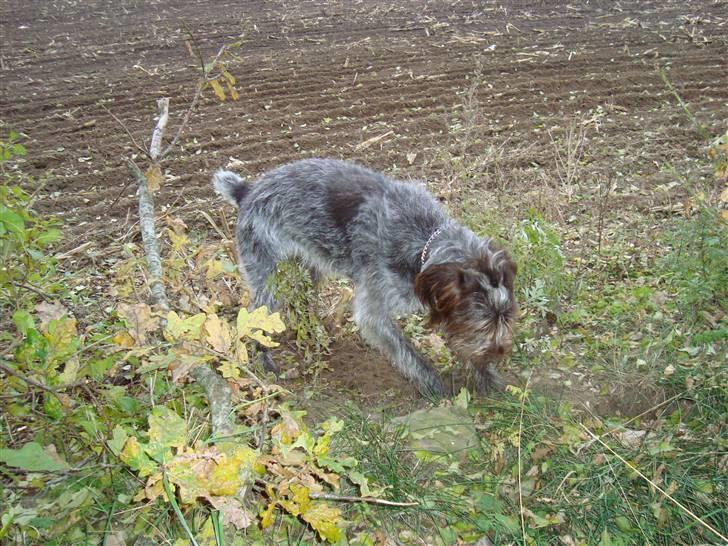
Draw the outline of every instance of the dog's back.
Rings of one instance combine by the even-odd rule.
[[[406,223],[410,230],[423,220],[422,232],[426,235],[441,218],[439,214],[432,218],[433,200],[418,184],[400,182],[354,163],[331,159],[306,159],[287,164],[265,173],[255,182],[248,184],[232,173],[221,171],[216,174],[214,180],[215,189],[229,201],[239,205],[238,236],[241,245],[247,240],[264,240],[271,249],[275,249],[278,259],[296,255],[325,272],[353,276],[358,255],[370,254],[383,243],[384,235],[388,244],[397,241],[391,237],[399,222]],[[393,249],[389,253],[398,260],[402,249]],[[418,218],[418,211],[425,211],[428,218]]]

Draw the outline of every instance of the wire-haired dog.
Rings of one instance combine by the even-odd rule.
[[[420,184],[400,182],[353,163],[327,159],[308,159],[281,166],[261,176],[255,183],[249,184],[233,172],[219,170],[213,177],[213,186],[220,195],[240,209],[236,232],[240,268],[250,288],[254,307],[265,305],[272,310],[277,307],[268,279],[275,271],[277,262],[293,256],[320,273],[350,277],[354,283],[353,317],[366,341],[383,352],[394,366],[424,394],[443,395],[447,392],[430,363],[411,346],[395,323],[395,316],[428,310],[431,324],[440,326],[458,357],[474,366],[477,388],[482,391],[499,382],[493,363],[512,349],[512,326],[517,310],[514,295],[515,262],[489,238],[482,239],[448,217],[439,203]],[[264,352],[263,363],[267,369],[276,369],[269,354]]]

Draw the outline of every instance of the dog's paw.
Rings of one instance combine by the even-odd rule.
[[[281,371],[275,362],[268,350],[261,350],[259,353],[259,361],[264,371],[268,373],[273,373],[277,377]]]
[[[495,392],[503,392],[506,386],[506,382],[500,375],[493,364],[488,364],[486,367],[475,367],[475,386],[478,393],[483,394]]]
[[[443,398],[449,397],[451,393],[447,387],[443,384],[439,378],[434,377],[430,379],[431,380],[418,382],[417,387],[423,397],[432,400],[437,401]]]

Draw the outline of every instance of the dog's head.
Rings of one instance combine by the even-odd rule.
[[[517,269],[516,264],[506,252],[496,248],[491,242],[487,251],[473,260],[435,264],[428,267],[417,275],[415,282],[415,293],[422,303],[430,310],[430,323],[442,327],[451,347],[462,359],[476,363],[497,360],[509,354],[513,344],[513,326],[518,310],[514,295],[514,281]]]

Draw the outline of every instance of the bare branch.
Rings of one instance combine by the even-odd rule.
[[[0,370],[1,370],[8,374],[16,377],[20,379],[29,385],[34,386],[51,394],[57,397],[59,396],[58,392],[51,388],[33,379],[28,377],[21,373],[16,371],[10,367],[0,362]]]
[[[160,158],[161,144],[164,133],[169,117],[169,97],[163,97],[158,100],[157,103],[159,111],[159,119],[153,133],[149,153],[151,160],[157,162]]]
[[[130,158],[127,163],[130,172],[136,179],[138,184],[139,204],[139,219],[144,250],[148,269],[151,276],[149,283],[153,301],[165,315],[169,310],[169,305],[164,284],[162,280],[163,276],[159,245],[156,235],[153,198],[148,189],[146,178],[137,165]]]
[[[227,381],[209,367],[205,365],[201,365],[193,368],[190,372],[190,376],[194,378],[203,388],[207,397],[210,410],[210,417],[212,429],[212,437],[217,438],[229,437],[234,433],[233,412],[232,401],[231,403],[232,392]]]
[[[195,95],[190,105],[185,114],[178,130],[171,142],[164,150],[159,158],[159,159],[164,159],[174,147],[187,125],[192,112],[195,108],[201,96],[203,87],[203,83],[201,81],[198,85]]]

